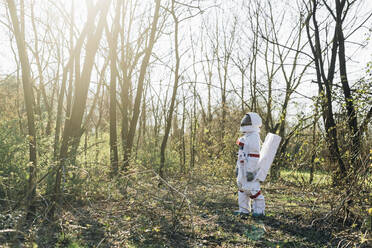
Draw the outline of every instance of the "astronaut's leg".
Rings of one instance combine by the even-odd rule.
[[[265,200],[263,195],[261,193],[260,195],[253,199],[252,201],[253,201],[252,205],[253,211],[253,216],[259,216],[264,215],[265,209]]]
[[[239,191],[238,194],[239,212],[241,213],[245,213],[247,214],[251,212],[251,200],[247,193]]]

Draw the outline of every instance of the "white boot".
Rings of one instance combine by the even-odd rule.
[[[263,195],[261,193],[260,195],[256,197],[256,198],[252,200],[253,202],[252,204],[253,212],[252,216],[256,217],[259,216],[263,216],[265,213],[265,200]]]
[[[251,211],[251,200],[249,196],[244,192],[240,192],[239,190],[238,194],[239,212],[245,214],[249,214]]]

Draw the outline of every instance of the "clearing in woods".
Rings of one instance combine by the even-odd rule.
[[[342,223],[327,218],[327,213],[338,206],[329,197],[329,175],[317,174],[312,187],[307,184],[308,174],[283,171],[281,180],[275,183],[266,183],[263,188],[267,206],[265,217],[261,219],[243,218],[233,215],[233,211],[237,209],[237,197],[234,177],[224,180],[200,175],[191,177],[187,180],[173,179],[158,188],[156,175],[149,172],[141,174],[135,173],[121,181],[116,181],[117,192],[111,182],[100,182],[101,186],[106,185],[92,195],[88,195],[83,199],[65,199],[65,207],[58,222],[50,223],[44,218],[39,218],[33,225],[32,230],[19,239],[27,246],[36,247],[338,247],[349,247],[355,245],[359,247],[367,247],[367,237],[361,237],[357,225],[350,229],[342,228]],[[11,247],[9,236],[2,235],[0,241],[5,242],[5,247]],[[67,202],[76,202],[73,205]]]

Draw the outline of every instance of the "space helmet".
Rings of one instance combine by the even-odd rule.
[[[260,116],[256,113],[252,112],[248,112],[250,113],[244,114],[246,115],[242,118],[240,128],[240,132],[246,133],[247,132],[259,132],[262,124],[262,120]]]

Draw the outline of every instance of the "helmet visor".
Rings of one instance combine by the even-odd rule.
[[[252,121],[250,115],[248,114],[246,114],[244,118],[243,118],[241,122],[241,126],[250,126],[252,125]]]

